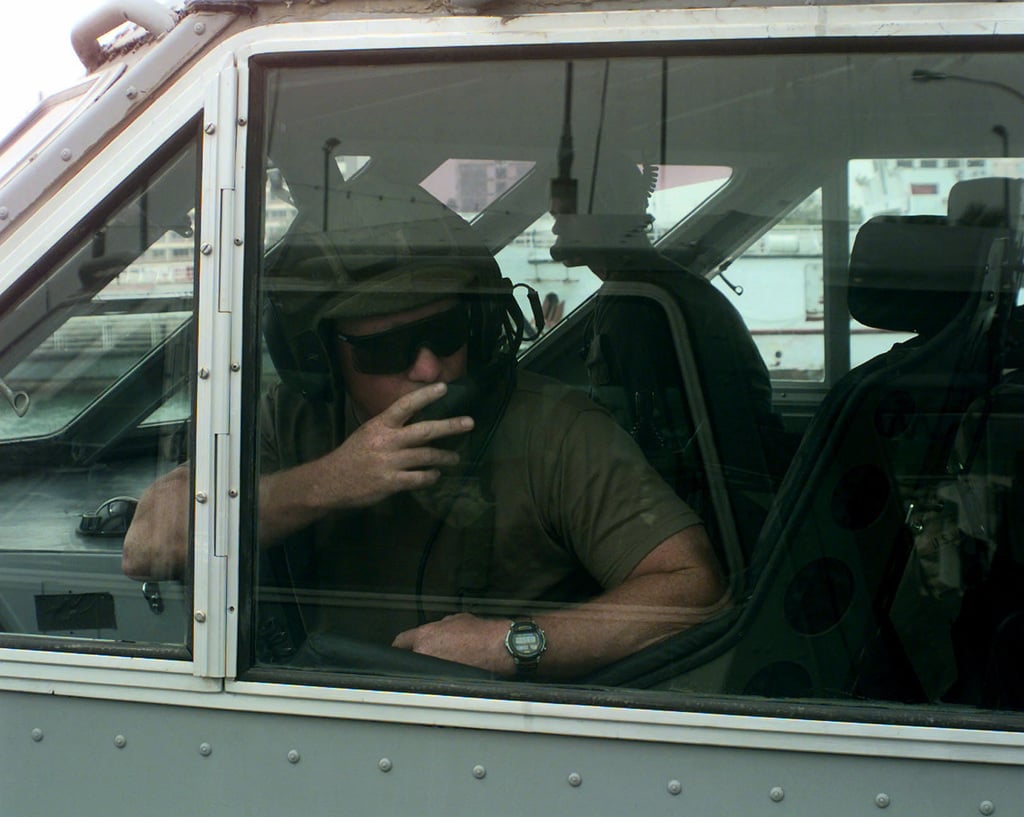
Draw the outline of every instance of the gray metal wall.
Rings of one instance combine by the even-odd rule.
[[[0,813],[5,817],[44,815],[195,815],[268,816],[405,815],[451,817],[458,815],[587,815],[825,816],[864,815],[1024,815],[1024,784],[1018,767],[663,744],[270,715],[70,698],[40,694],[0,693]]]

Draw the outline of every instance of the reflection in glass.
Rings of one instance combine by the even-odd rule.
[[[195,223],[198,152],[192,139],[155,168],[58,263],[38,276],[40,283],[0,319],[0,372],[10,388],[29,394],[30,404],[23,417],[0,404],[0,623],[5,633],[120,642],[133,651],[140,645],[184,645],[189,631],[187,592],[179,581],[160,585],[161,609],[157,614],[137,583],[121,573],[121,548],[140,496],[152,481],[185,459],[191,406],[188,383],[194,367],[192,323],[197,232]]]

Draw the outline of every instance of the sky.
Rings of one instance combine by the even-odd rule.
[[[41,96],[63,88],[84,76],[85,72],[71,45],[71,29],[92,11],[106,4],[110,0],[31,0],[27,2],[4,1],[3,23],[0,27],[0,54],[4,55],[6,69],[0,77],[0,133],[6,134],[34,108]]]

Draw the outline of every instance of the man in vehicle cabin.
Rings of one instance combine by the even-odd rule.
[[[270,387],[259,409],[258,531],[264,564],[327,601],[302,620],[306,632],[332,632],[480,668],[499,676],[575,677],[636,652],[709,617],[727,604],[723,579],[700,519],[659,477],[627,434],[579,391],[515,367],[524,319],[492,255],[469,224],[421,190],[351,184],[341,229],[304,231],[300,224],[268,257],[264,274],[264,336],[283,382]],[[152,579],[181,573],[187,554],[189,475],[183,466],[157,481],[144,495],[125,541],[124,572]]]

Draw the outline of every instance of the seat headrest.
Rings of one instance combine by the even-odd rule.
[[[952,186],[948,199],[948,214],[950,221],[960,224],[979,226],[1016,228],[1020,221],[1021,199],[1024,182],[1018,178],[1007,178],[991,177],[960,181]]]
[[[858,232],[851,255],[848,300],[851,315],[862,324],[879,329],[933,335],[955,318],[977,286],[986,262],[990,245],[996,236],[1005,234],[1005,230],[955,223],[942,216],[878,216],[865,223]]]

